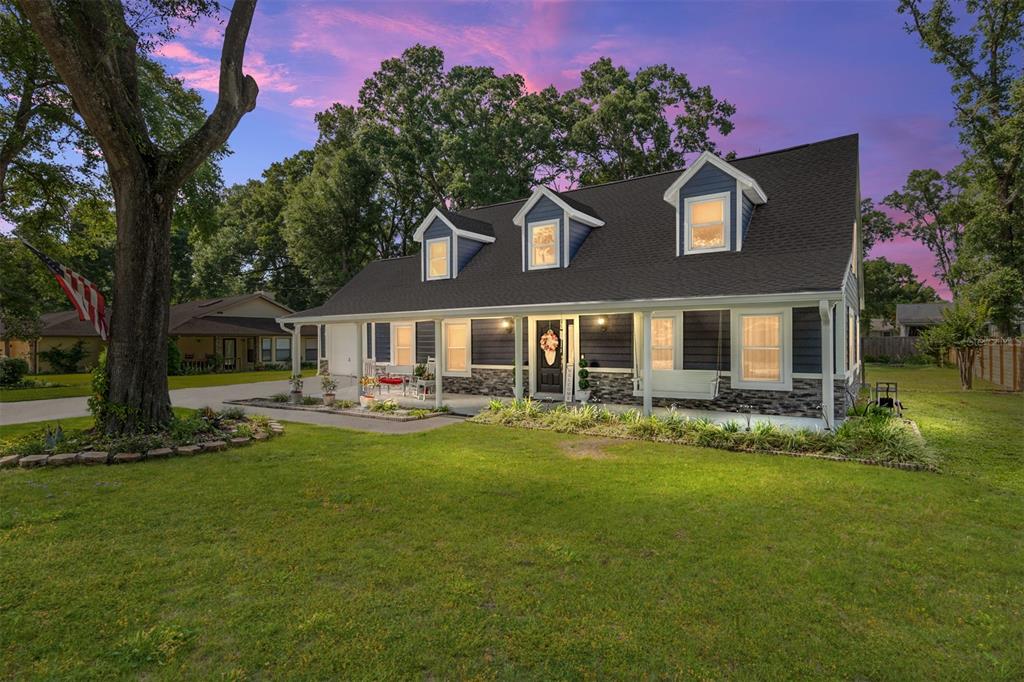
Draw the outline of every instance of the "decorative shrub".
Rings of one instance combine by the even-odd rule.
[[[334,394],[337,387],[337,381],[328,373],[326,373],[321,376],[321,389],[324,394]]]
[[[530,399],[507,402],[491,400],[488,409],[474,417],[472,421],[551,430],[561,432],[644,439],[731,450],[761,452],[816,453],[880,462],[911,462],[933,467],[935,463],[911,424],[897,417],[890,411],[871,410],[866,416],[851,417],[835,432],[782,428],[768,422],[760,422],[747,431],[738,421],[716,424],[706,419],[690,419],[671,411],[665,417],[645,416],[634,408],[618,414],[593,405],[570,407],[562,405],[546,410]]]
[[[78,372],[81,364],[86,355],[85,345],[83,341],[79,340],[69,348],[67,350],[60,345],[53,348],[39,352],[39,356],[48,363],[55,373],[67,374]]]
[[[376,401],[371,405],[369,409],[374,412],[387,413],[391,413],[397,411],[399,408],[398,404],[393,400],[388,399],[383,401]]]
[[[5,357],[0,359],[0,386],[9,387],[13,387],[22,383],[24,376],[29,372],[29,365],[23,358]]]
[[[167,348],[167,367],[168,375],[175,376],[183,374],[183,370],[182,355],[176,341],[176,337],[169,337]]]

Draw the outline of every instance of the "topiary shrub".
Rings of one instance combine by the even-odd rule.
[[[48,363],[54,372],[62,374],[77,373],[81,364],[85,357],[86,353],[84,341],[80,340],[73,344],[70,348],[66,349],[59,345],[53,348],[39,352],[39,356]]]
[[[168,375],[175,376],[183,374],[183,370],[182,355],[174,337],[169,337],[167,349],[167,367]]]

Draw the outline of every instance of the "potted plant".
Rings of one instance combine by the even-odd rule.
[[[324,372],[321,377],[321,384],[323,404],[326,406],[330,406],[334,404],[335,400],[335,391],[337,387],[337,382],[328,372]]]
[[[302,396],[303,380],[301,374],[296,374],[289,379],[290,387],[291,387],[290,400],[293,404],[298,404],[302,402]]]
[[[578,401],[582,403],[586,403],[590,401],[591,393],[591,384],[589,380],[588,362],[582,356],[579,361],[578,380],[576,395]]]
[[[364,408],[368,408],[372,406],[376,397],[372,394],[373,389],[379,386],[379,378],[375,376],[364,376],[360,378],[360,383],[362,390],[359,398],[360,406]]]

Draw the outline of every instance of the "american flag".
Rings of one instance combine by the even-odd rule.
[[[22,241],[27,248],[40,258],[53,275],[76,309],[80,320],[84,321],[89,320],[103,341],[107,340],[108,330],[106,319],[105,299],[97,286],[80,274],[59,263],[34,247],[22,238]]]

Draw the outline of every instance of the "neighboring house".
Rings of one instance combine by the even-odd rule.
[[[869,337],[889,337],[896,336],[897,329],[894,324],[885,318],[871,318],[868,334]]]
[[[862,294],[857,135],[853,135],[729,161],[705,152],[689,168],[562,192],[541,186],[528,198],[453,213],[440,206],[431,211],[414,233],[422,251],[416,255],[372,262],[321,306],[280,318],[283,323],[326,325],[327,360],[331,373],[358,375],[365,370],[361,357],[403,373],[433,357],[442,369],[437,381],[447,392],[504,396],[573,397],[580,359],[588,361],[594,401],[627,404],[720,410],[841,419],[860,376],[859,327]]]
[[[935,326],[943,322],[943,311],[954,304],[947,302],[937,302],[935,303],[897,304],[896,313],[896,325],[899,330],[899,336],[918,336],[921,331]]]
[[[292,334],[283,330],[275,318],[293,312],[264,291],[248,294],[181,303],[170,307],[169,334],[175,338],[185,364],[197,368],[210,367],[212,362],[217,362],[222,370],[252,369],[265,364],[290,364],[292,357],[292,343],[297,344],[302,362],[317,362],[319,348],[316,327],[309,326],[301,329],[301,338],[294,340]],[[45,314],[41,317],[42,329],[39,339],[27,341],[13,341],[4,344],[5,354],[27,359],[33,372],[53,371],[40,353],[55,347],[70,348],[80,340],[85,345],[86,355],[81,368],[94,367],[104,345],[89,321],[80,320],[77,313],[72,310]]]

